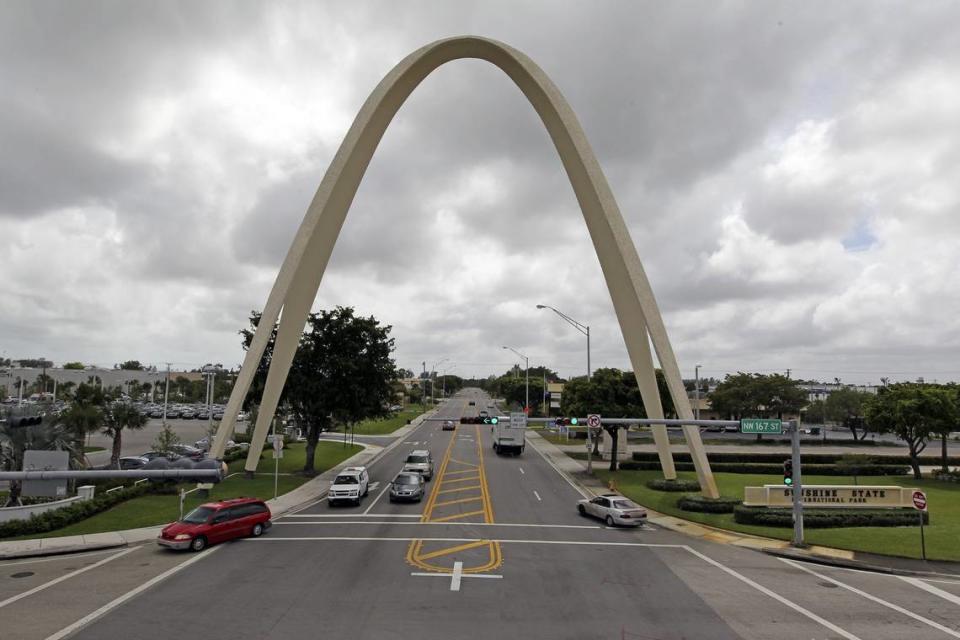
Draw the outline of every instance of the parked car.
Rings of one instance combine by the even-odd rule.
[[[420,502],[423,498],[425,490],[425,482],[421,474],[413,472],[400,472],[390,484],[389,498],[391,502],[402,501],[411,501]]]
[[[158,419],[163,417],[163,411],[164,410],[155,408],[150,410],[149,414],[148,414],[150,418]]]
[[[180,414],[180,418],[186,420],[191,420],[196,418],[196,413],[192,410],[185,410]]]
[[[272,515],[267,505],[261,500],[253,498],[239,498],[204,504],[194,509],[181,519],[164,527],[157,539],[158,545],[173,549],[201,551],[209,545],[241,537],[251,536],[257,537],[270,528]]]
[[[161,457],[165,457],[170,460],[175,460],[180,458],[181,456],[174,452],[164,452],[151,451],[140,454],[138,457],[144,458],[148,461]]]
[[[402,471],[420,473],[426,481],[431,479],[434,471],[434,463],[431,455],[428,450],[414,450],[409,454],[404,463]]]
[[[171,451],[183,457],[187,457],[193,459],[201,459],[205,457],[205,451],[193,446],[182,444],[174,444],[170,446]]]
[[[124,457],[120,457],[118,461],[120,470],[129,470],[143,468],[149,460],[147,458],[140,456],[126,456]]]
[[[454,421],[450,420],[445,420],[442,424],[442,431],[454,430],[456,429],[456,425]]]
[[[611,527],[616,525],[631,526],[638,526],[644,523],[647,518],[646,510],[625,497],[618,494],[609,493],[588,500],[586,499],[578,501],[578,512],[584,516],[592,516],[604,520],[607,525]]]
[[[352,502],[357,505],[361,504],[361,499],[368,494],[369,476],[365,466],[349,467],[342,470],[332,483],[327,497],[328,505],[332,507],[338,502]]]

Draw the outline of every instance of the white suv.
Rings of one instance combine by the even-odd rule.
[[[347,467],[340,472],[332,483],[328,495],[328,504],[332,507],[336,502],[347,501],[359,505],[362,497],[366,496],[368,492],[369,476],[365,466]]]

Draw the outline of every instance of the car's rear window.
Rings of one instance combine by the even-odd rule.
[[[412,475],[398,475],[394,482],[397,484],[419,484],[418,478]]]
[[[612,503],[613,507],[619,509],[631,509],[638,508],[638,505],[628,500],[613,500]]]
[[[428,463],[428,456],[410,455],[405,462],[410,463]]]

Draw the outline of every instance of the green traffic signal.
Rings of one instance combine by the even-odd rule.
[[[578,423],[578,419],[574,417],[570,418],[570,424],[573,425],[577,425]]]
[[[490,419],[490,423],[492,424],[496,424],[498,423],[498,419],[497,417],[493,417]]]
[[[792,477],[784,477],[784,484],[787,485],[787,486],[792,485],[793,480]]]

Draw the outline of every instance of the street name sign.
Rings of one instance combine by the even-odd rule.
[[[742,433],[755,434],[782,434],[782,419],[741,419],[740,429]]]
[[[510,415],[510,428],[527,428],[527,415],[522,412],[512,412]]]

